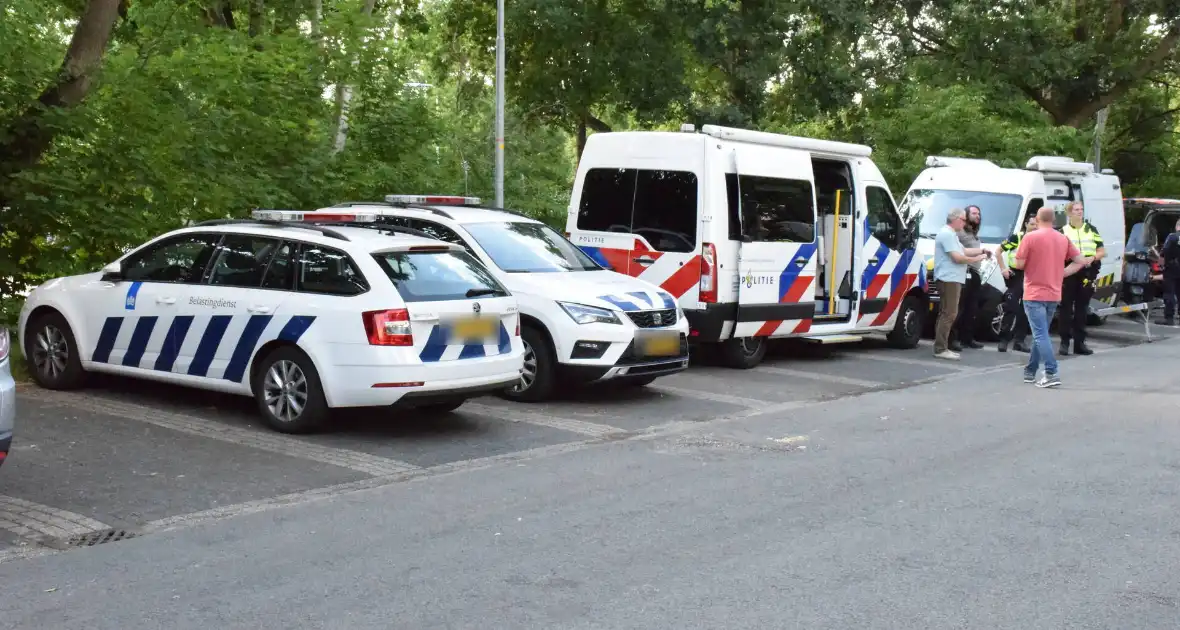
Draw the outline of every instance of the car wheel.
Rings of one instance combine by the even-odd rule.
[[[766,354],[768,346],[768,337],[740,337],[727,340],[721,343],[720,354],[723,364],[729,367],[737,369],[752,369],[761,363]]]
[[[521,330],[521,337],[524,347],[524,362],[520,381],[514,386],[501,391],[501,395],[507,399],[525,402],[536,402],[544,400],[551,396],[555,381],[555,370],[556,362],[554,353],[543,333],[531,326],[524,326]]]
[[[921,340],[923,329],[923,301],[914,296],[908,296],[903,301],[892,331],[888,334],[887,339],[893,347],[903,349],[911,349],[917,346]]]
[[[992,310],[980,310],[976,319],[976,336],[977,340],[991,342],[999,339],[1004,313],[1004,304],[1000,303]]]
[[[264,357],[255,373],[252,388],[260,411],[266,424],[274,430],[285,433],[306,433],[314,431],[323,426],[328,414],[328,408],[317,371],[308,356],[299,349],[292,347],[281,347]]]
[[[84,383],[86,374],[81,365],[77,344],[71,328],[62,315],[55,312],[38,318],[27,330],[24,351],[30,374],[35,382],[45,388],[55,390],[66,390],[80,388]]]
[[[437,414],[439,415],[452,412],[462,406],[466,401],[466,399],[458,399],[456,400],[426,404],[416,407],[417,410],[425,414]]]

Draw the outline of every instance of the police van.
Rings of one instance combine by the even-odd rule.
[[[690,322],[692,341],[717,350],[724,363],[737,368],[752,368],[763,360],[769,338],[799,337],[826,343],[854,341],[869,333],[887,333],[895,346],[912,347],[919,343],[926,304],[926,278],[913,248],[912,235],[897,213],[892,195],[867,146],[707,125],[698,132],[690,124],[678,132],[611,132],[589,136],[580,161],[568,211],[567,230],[572,241],[605,267],[653,283],[675,296]]]
[[[926,274],[932,274],[935,236],[944,225],[947,212],[953,208],[980,207],[982,221],[978,237],[985,248],[993,249],[1022,227],[1027,217],[1047,204],[1057,211],[1056,227],[1066,225],[1066,205],[1075,200],[1083,202],[1085,218],[1101,233],[1106,251],[1096,283],[1092,311],[1115,304],[1121,283],[1125,230],[1122,198],[1119,179],[1108,168],[1097,174],[1092,164],[1057,156],[1036,156],[1028,160],[1024,168],[1003,168],[988,160],[938,156],[928,156],[924,170],[915,179],[901,204],[901,212],[907,223],[916,225],[918,232],[918,249],[926,265]],[[1003,311],[1002,298],[1007,285],[994,260],[981,262],[982,304],[978,321],[982,338],[993,339],[999,334]],[[931,309],[936,308],[938,296],[932,290]]]
[[[389,225],[415,230],[466,249],[515,295],[520,312],[525,356],[520,382],[500,393],[510,400],[533,402],[547,399],[563,384],[609,382],[627,386],[642,386],[689,367],[688,326],[672,295],[653,284],[604,269],[558,232],[539,221],[508,210],[482,207],[479,198],[441,195],[387,195],[384,202],[345,202],[307,215],[346,211],[377,214],[379,221],[370,225],[377,230]]]
[[[266,424],[282,432],[307,432],[324,424],[329,408],[400,405],[438,412],[454,410],[468,398],[501,389],[519,380],[523,357],[516,300],[503,285],[461,247],[428,238],[327,224],[373,221],[376,217],[349,213],[321,215],[304,222],[304,212],[256,211],[253,219],[211,221],[166,233],[140,246],[98,272],[49,280],[30,293],[19,316],[19,335],[34,381],[50,390],[82,387],[87,372],[111,373],[254,397]]]

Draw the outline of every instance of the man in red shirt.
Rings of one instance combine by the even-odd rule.
[[[1092,258],[1085,257],[1069,239],[1054,228],[1054,208],[1044,207],[1037,212],[1037,229],[1027,234],[1022,240],[1017,250],[1013,267],[1024,270],[1024,306],[1033,338],[1029,361],[1024,370],[1024,381],[1045,388],[1058,387],[1061,383],[1053,347],[1049,334],[1049,327],[1061,299],[1063,278],[1070,276],[1092,263]],[[1042,359],[1044,363],[1044,374],[1039,381],[1036,377]],[[1063,260],[1071,260],[1069,267],[1062,266]]]

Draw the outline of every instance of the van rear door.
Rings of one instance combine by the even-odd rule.
[[[1110,175],[1090,175],[1082,178],[1081,191],[1085,219],[1097,229],[1104,243],[1105,254],[1095,286],[1094,298],[1111,304],[1116,294],[1116,287],[1121,281],[1125,243],[1125,218],[1120,183],[1117,177]]]
[[[731,235],[741,240],[739,263],[737,323],[734,337],[780,336],[809,331],[815,312],[815,280],[817,265],[816,220],[814,176],[810,154],[804,151],[774,147],[734,144],[732,171],[725,176],[731,216],[730,225],[741,225],[740,234]]]
[[[670,164],[668,159],[660,159],[658,168],[654,163],[650,167],[590,167],[584,172],[574,193],[578,196],[576,222],[571,227],[570,240],[600,264],[611,269],[655,284],[672,294],[684,309],[699,309],[700,254],[701,246],[698,236],[698,219],[700,192],[699,164]]]

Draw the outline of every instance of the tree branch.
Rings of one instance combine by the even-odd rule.
[[[611,132],[612,128],[608,124],[591,114],[587,113],[584,118],[586,126],[596,132]]]

